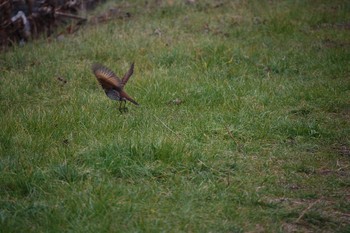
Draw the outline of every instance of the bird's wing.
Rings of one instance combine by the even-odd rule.
[[[120,79],[110,70],[102,65],[98,64],[94,64],[92,67],[92,69],[97,79],[104,90],[107,91],[113,88],[114,89],[121,90],[122,88],[122,83]]]
[[[122,86],[126,85],[126,84],[133,73],[134,69],[134,63],[132,63],[131,66],[128,71],[124,76],[125,77],[123,77],[121,82]]]

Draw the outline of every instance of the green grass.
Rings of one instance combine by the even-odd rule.
[[[156,1],[123,1],[109,4],[131,13],[131,19],[116,19],[103,24],[86,26],[76,34],[66,36],[63,40],[50,42],[39,40],[0,54],[0,156],[0,232],[308,232],[350,232],[350,153],[350,40],[350,4],[346,1],[199,1],[192,5],[180,1],[164,1],[157,5]],[[116,103],[109,100],[98,85],[91,71],[91,63],[98,62],[104,64],[121,76],[126,72],[131,61],[135,61],[135,71],[125,90],[140,103],[140,107],[128,104],[128,113],[120,114]],[[67,84],[60,83],[56,77],[66,78]]]

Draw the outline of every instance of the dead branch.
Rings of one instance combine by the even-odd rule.
[[[320,201],[321,201],[322,198],[320,198],[315,201],[309,204],[309,206],[301,212],[300,216],[298,218],[295,222],[298,223],[304,216],[307,212],[308,211],[316,204]]]

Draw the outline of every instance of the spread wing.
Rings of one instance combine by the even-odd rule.
[[[94,64],[92,67],[93,72],[95,75],[98,81],[104,90],[105,90],[106,94],[112,90],[110,89],[116,89],[114,90],[120,91],[122,88],[122,81],[110,70],[102,65],[98,64]]]
[[[128,71],[124,76],[121,82],[122,86],[126,85],[126,84],[133,73],[134,69],[134,63],[132,63],[131,66]]]

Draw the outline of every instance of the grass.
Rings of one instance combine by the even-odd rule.
[[[103,24],[85,26],[82,30],[59,41],[36,41],[0,54],[0,106],[1,110],[0,155],[0,232],[309,232],[348,232],[350,228],[350,164],[349,160],[350,66],[349,16],[350,4],[346,1],[224,1],[198,1],[193,5],[178,1],[149,2],[137,1],[109,2],[107,6],[117,7],[132,14],[130,19],[116,19]],[[104,64],[121,76],[126,72],[131,61],[135,61],[135,72],[125,90],[140,103],[140,107],[128,105],[129,111],[123,115],[119,113],[116,103],[109,100],[98,85],[91,71],[91,63],[96,62]],[[61,76],[68,81],[65,85],[56,78]],[[97,12],[105,10],[103,5]]]

